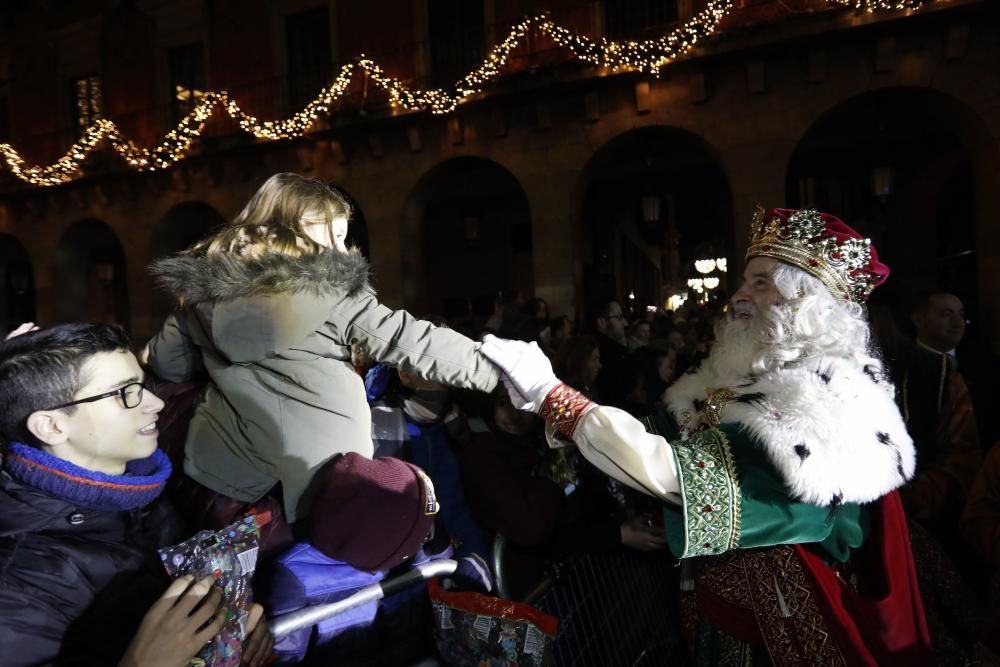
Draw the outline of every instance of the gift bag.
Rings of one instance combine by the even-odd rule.
[[[558,627],[558,620],[528,605],[477,593],[454,593],[444,591],[434,578],[428,584],[434,619],[434,638],[441,659],[453,667],[480,666],[499,667],[554,666],[554,641]]]
[[[222,629],[198,654],[189,664],[193,667],[236,667],[240,664],[242,644],[247,634],[246,623],[252,603],[251,580],[256,567],[258,551],[258,517],[250,515],[218,531],[201,531],[183,543],[158,550],[160,557],[169,575],[173,578],[191,574],[196,580],[212,575],[224,594],[227,617]]]

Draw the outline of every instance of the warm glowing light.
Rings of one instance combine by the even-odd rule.
[[[567,49],[578,59],[609,71],[635,71],[657,76],[664,67],[691,50],[700,41],[712,35],[723,18],[732,10],[734,0],[709,0],[704,9],[683,24],[657,38],[635,41],[594,40],[556,24],[544,14],[526,18],[514,26],[505,38],[494,47],[479,66],[454,84],[451,91],[439,89],[422,90],[410,88],[400,80],[386,74],[378,64],[362,55],[353,62],[343,65],[333,82],[299,112],[284,120],[262,121],[241,109],[226,91],[177,91],[178,100],[197,102],[191,112],[153,148],[141,148],[123,136],[115,123],[106,119],[95,119],[72,146],[54,164],[29,166],[10,144],[0,144],[0,154],[13,175],[28,183],[40,186],[51,186],[80,178],[82,162],[103,142],[107,141],[129,166],[142,172],[168,168],[187,156],[195,139],[199,138],[217,107],[223,109],[246,132],[261,140],[274,141],[300,137],[310,130],[315,121],[346,95],[354,75],[359,72],[387,92],[392,106],[411,111],[429,111],[433,114],[448,114],[472,97],[480,94],[499,77],[515,49],[527,40],[532,31],[550,37],[557,45]],[[870,12],[878,10],[916,10],[922,0],[827,0],[833,3]],[[720,271],[726,271],[724,260],[714,260]]]
[[[695,267],[698,272],[702,274],[707,274],[712,272],[716,267],[716,261],[712,259],[702,259],[698,260],[695,260]]]

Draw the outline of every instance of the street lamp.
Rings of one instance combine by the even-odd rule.
[[[892,195],[894,183],[894,168],[887,166],[882,166],[873,168],[871,175],[871,182],[872,194],[880,199],[884,199]]]
[[[657,194],[647,194],[642,196],[640,201],[642,220],[646,225],[653,225],[659,222],[661,218],[662,198]]]

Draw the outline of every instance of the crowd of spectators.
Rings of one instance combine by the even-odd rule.
[[[325,185],[287,173],[270,179],[233,223],[177,257],[159,262],[153,270],[176,297],[177,308],[142,352],[116,326],[77,324],[47,328],[20,326],[0,347],[0,638],[6,664],[185,666],[232,614],[215,581],[180,578],[170,583],[158,552],[202,530],[219,530],[248,513],[267,518],[259,534],[260,559],[252,584],[257,600],[243,624],[243,665],[263,665],[275,650],[288,663],[318,654],[350,664],[408,664],[429,653],[430,609],[426,595],[396,594],[347,635],[330,629],[274,640],[265,619],[327,599],[330,581],[376,582],[424,561],[452,557],[458,566],[443,582],[445,589],[524,599],[556,562],[626,550],[667,557],[661,508],[651,499],[611,479],[569,447],[554,446],[537,415],[517,410],[477,342],[488,334],[537,344],[562,380],[592,400],[641,418],[657,414],[668,386],[707,357],[725,301],[692,304],[675,311],[624,308],[618,299],[600,300],[574,318],[552,312],[545,300],[503,291],[489,319],[421,320],[379,304],[369,286],[367,261],[344,244],[350,205]],[[964,625],[1000,624],[1000,453],[984,449],[996,439],[988,358],[962,347],[967,320],[959,297],[937,290],[917,298],[902,323],[887,305],[872,304],[870,319],[918,453],[916,477],[901,493],[912,527],[928,614],[961,635]],[[985,611],[969,616],[967,600]],[[502,568],[504,591],[494,584]]]

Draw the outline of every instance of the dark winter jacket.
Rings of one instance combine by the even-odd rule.
[[[0,472],[0,663],[5,667],[51,665],[109,667],[118,663],[146,612],[170,583],[155,550],[181,540],[181,532],[169,505],[162,499],[132,511],[99,511],[84,509],[17,482],[5,471]]]
[[[205,369],[211,381],[190,425],[185,452],[185,473],[206,487],[239,501],[254,502],[281,481],[287,520],[296,521],[308,513],[316,472],[334,455],[352,451],[372,456],[371,421],[362,381],[350,363],[351,344],[359,344],[374,360],[388,362],[416,375],[448,385],[491,392],[497,381],[497,374],[476,343],[459,334],[380,305],[368,283],[368,264],[361,254],[330,251],[298,258],[273,253],[251,260],[231,255],[183,255],[156,263],[152,273],[183,304],[150,343],[150,365],[157,375],[173,382],[183,382]]]

